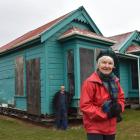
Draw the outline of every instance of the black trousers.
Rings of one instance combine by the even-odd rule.
[[[87,140],[115,140],[115,134],[113,135],[106,135],[98,134],[88,133],[87,136]]]

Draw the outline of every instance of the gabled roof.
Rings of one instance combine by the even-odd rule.
[[[139,31],[135,30],[135,31],[122,34],[110,37],[108,38],[111,39],[115,40],[118,42],[112,46],[111,46],[113,50],[121,53],[136,52],[140,51],[140,46],[136,44],[140,44],[140,35]]]
[[[114,40],[117,42],[117,43],[112,46],[111,46],[114,51],[119,51],[121,48],[124,42],[129,38],[132,33],[133,32],[129,32],[127,33],[123,33],[125,34],[116,35],[108,38]]]
[[[5,45],[0,48],[0,52],[3,52],[9,50],[18,46],[34,39],[38,38],[41,34],[42,32],[46,31],[54,25],[58,23],[60,21],[67,17],[70,13],[67,14],[62,16],[42,26],[38,28],[27,33],[16,39]]]
[[[116,41],[109,39],[100,35],[97,35],[97,34],[90,31],[89,30],[81,29],[74,27],[76,28],[72,28],[66,31],[63,35],[58,38],[61,40],[67,38],[74,35],[78,35],[86,37],[91,38],[98,40],[99,40],[112,43],[112,44],[116,43]]]
[[[85,18],[88,22],[93,30],[99,35],[103,35],[102,34],[96,25],[90,17],[86,11],[83,6],[82,6],[77,9],[56,19],[36,29],[31,31],[16,39],[5,45],[0,48],[0,53],[5,52],[17,47],[26,43],[35,39],[40,38],[41,38],[41,42],[42,42],[48,38],[46,37],[48,37],[53,34],[65,25],[69,24],[68,23],[76,18],[77,18],[81,15],[85,17]]]

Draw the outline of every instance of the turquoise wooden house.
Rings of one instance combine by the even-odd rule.
[[[101,48],[108,49],[117,42],[110,39],[104,37],[94,22],[83,7],[77,9],[46,24],[38,28],[27,33],[20,37],[5,45],[0,48],[0,100],[1,104],[9,104],[7,105],[18,109],[27,111],[29,114],[38,115],[45,114],[49,114],[53,113],[52,106],[52,99],[55,93],[60,87],[60,85],[64,84],[69,92],[73,93],[72,107],[78,110],[79,105],[80,93],[81,84],[86,77],[96,68],[96,55]]]
[[[114,40],[117,42],[112,46],[111,46],[114,51],[118,54],[120,63],[119,64],[119,74],[120,82],[124,90],[125,94],[126,101],[127,101],[130,103],[139,103],[140,105],[140,32],[138,31],[132,31],[134,32],[130,32],[114,36],[109,38]]]
[[[140,39],[138,30],[133,32],[108,38],[104,37],[94,22],[83,7],[79,7],[79,8],[48,23],[36,29],[29,32],[5,45],[0,48],[0,102],[1,106],[6,105],[17,109],[26,111],[30,114],[37,115],[45,114],[49,115],[53,113],[52,105],[52,101],[53,97],[56,92],[60,87],[60,85],[64,84],[67,90],[74,95],[72,101],[71,107],[78,112],[79,107],[80,91],[83,80],[93,72],[96,68],[96,55],[99,53],[100,49],[114,49],[118,55],[120,60],[120,64],[117,72],[120,78],[121,83],[124,89],[126,98],[131,99],[139,99],[140,96],[139,91],[139,51]]]

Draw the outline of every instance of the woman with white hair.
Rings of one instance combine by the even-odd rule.
[[[115,140],[116,128],[117,121],[121,121],[120,113],[124,111],[124,93],[120,85],[119,80],[115,75],[113,71],[118,62],[118,59],[115,53],[111,50],[101,50],[97,58],[97,70],[90,76],[85,80],[82,86],[82,88],[80,100],[80,108],[83,113],[83,121],[84,127],[86,131],[88,140]]]

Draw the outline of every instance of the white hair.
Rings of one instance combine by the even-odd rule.
[[[114,66],[114,61],[112,57],[108,56],[103,56],[99,58],[97,62],[97,67],[98,67],[101,61],[105,59],[112,59],[113,63]]]

